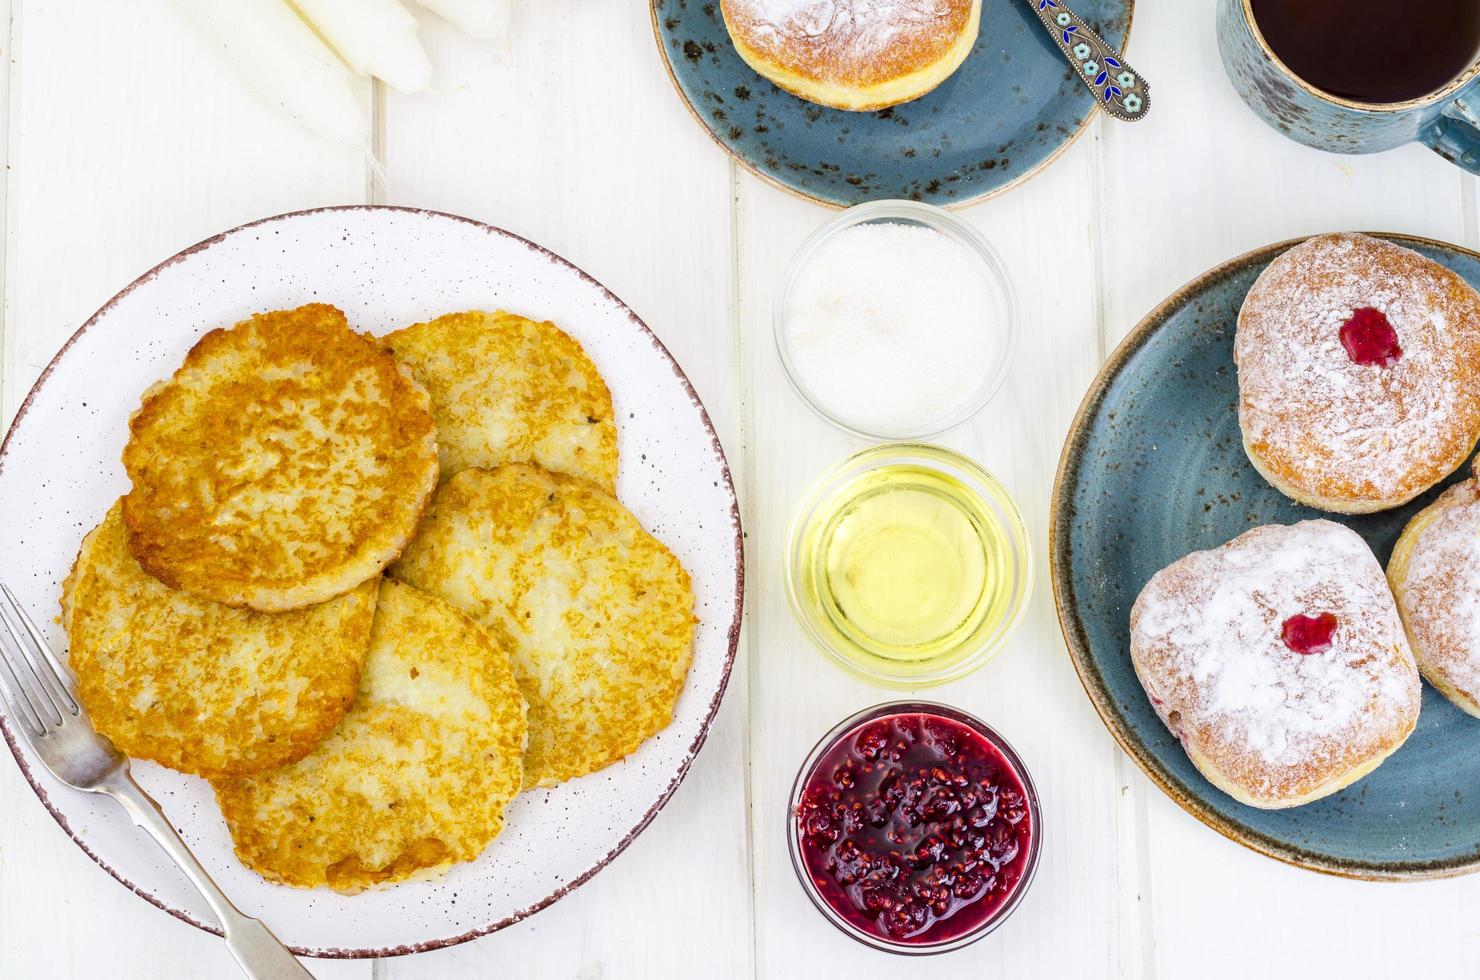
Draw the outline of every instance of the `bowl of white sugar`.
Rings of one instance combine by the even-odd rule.
[[[1016,341],[1015,304],[1011,286],[997,253],[974,228],[940,208],[910,201],[879,201],[850,208],[822,226],[805,241],[788,266],[778,290],[774,317],[777,348],[789,379],[802,398],[825,419],[852,433],[879,440],[923,439],[943,433],[973,417],[998,392],[1006,377]]]

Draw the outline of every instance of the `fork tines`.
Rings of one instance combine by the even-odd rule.
[[[8,587],[0,582],[0,693],[9,714],[38,737],[63,724],[68,716],[77,717],[80,708],[64,678],[72,679],[71,672],[59,662],[46,643],[39,630]]]

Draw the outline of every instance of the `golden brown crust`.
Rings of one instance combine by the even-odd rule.
[[[695,621],[690,577],[674,555],[613,498],[587,482],[519,463],[492,470],[469,469],[458,473],[440,487],[417,536],[391,570],[393,576],[453,602],[482,624],[509,653],[529,707],[530,739],[526,762],[526,785],[549,785],[605,767],[633,752],[644,740],[669,724],[690,665]]]
[[[1339,513],[1369,513],[1401,505],[1443,479],[1464,461],[1480,438],[1480,296],[1460,275],[1408,249],[1363,235],[1344,234],[1315,237],[1274,260],[1251,288],[1239,315],[1235,352],[1240,388],[1239,419],[1246,451],[1255,468],[1277,489],[1301,503]],[[1395,365],[1354,364],[1338,338],[1343,323],[1362,306],[1380,310],[1393,325],[1404,353]]]
[[[257,315],[231,328],[210,331],[194,346],[173,378],[150,389],[132,420],[123,462],[133,483],[123,510],[131,551],[144,569],[168,585],[214,601],[268,611],[301,608],[343,593],[376,575],[398,554],[412,533],[438,478],[436,447],[428,395],[403,367],[371,340],[350,329],[341,311],[322,303]]]
[[[614,493],[618,466],[617,433],[610,391],[582,346],[552,322],[539,322],[507,312],[470,311],[449,314],[398,330],[382,338],[388,349],[411,369],[430,394],[443,478],[470,467],[491,468],[505,463],[532,462],[552,471],[587,479]]]
[[[739,54],[751,67],[782,88],[808,100],[837,108],[858,111],[876,109],[921,97],[950,76],[974,46],[980,19],[980,0],[720,0],[723,19]]]
[[[385,579],[357,700],[347,716],[317,749],[291,765],[250,776],[212,781],[240,860],[269,879],[298,887],[328,886],[345,894],[437,871],[455,862],[474,860],[502,828],[504,809],[520,788],[526,730],[525,709],[506,656],[483,630],[447,603],[402,584]]]
[[[1417,722],[1421,692],[1418,674],[1382,571],[1367,545],[1354,531],[1329,521],[1307,521],[1296,525],[1256,527],[1217,549],[1192,553],[1157,573],[1138,596],[1130,620],[1132,664],[1157,713],[1207,779],[1245,804],[1266,808],[1298,806],[1338,790],[1371,771],[1407,739]],[[1302,655],[1283,643],[1283,624],[1293,616],[1335,615],[1338,624],[1329,649]]]
[[[78,693],[95,727],[125,753],[189,773],[211,776],[256,772],[289,763],[306,755],[339,723],[353,702],[370,637],[377,587],[373,580],[335,599],[298,611],[274,614],[229,607],[173,590],[145,573],[128,552],[118,504],[84,540],[75,563],[63,586],[63,622],[69,638],[69,661],[78,678]]]
[[[1473,716],[1480,717],[1480,476],[1451,487],[1409,521],[1395,546],[1387,572],[1418,665],[1425,678],[1454,704]]]

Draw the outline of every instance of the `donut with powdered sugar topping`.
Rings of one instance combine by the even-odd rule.
[[[1239,420],[1246,452],[1256,469],[1282,493],[1306,505],[1338,513],[1369,513],[1402,505],[1440,481],[1463,463],[1480,437],[1480,295],[1456,273],[1410,249],[1359,234],[1337,234],[1314,237],[1275,259],[1252,286],[1240,311],[1234,352],[1239,386]]]
[[[1134,668],[1156,711],[1209,781],[1241,802],[1261,808],[1282,808],[1307,803],[1338,791],[1375,769],[1414,730],[1420,707],[1421,681],[1382,569],[1361,536],[1340,524],[1320,520],[1253,528],[1219,548],[1191,553],[1156,574],[1139,595],[1131,614],[1131,651]]]
[[[754,70],[784,90],[812,102],[849,111],[877,110],[918,98],[934,89],[957,69],[972,50],[979,32],[981,0],[721,0],[720,9],[737,52]]]
[[[1451,488],[1411,520],[1396,545],[1387,571],[1421,673],[1443,694],[1467,713],[1480,718],[1480,474]]]

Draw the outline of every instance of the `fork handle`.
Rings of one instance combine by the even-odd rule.
[[[261,921],[241,913],[218,887],[168,821],[155,801],[124,771],[97,788],[121,804],[137,826],[146,831],[180,868],[209,904],[222,928],[227,947],[246,975],[254,980],[313,980],[312,976]]]

